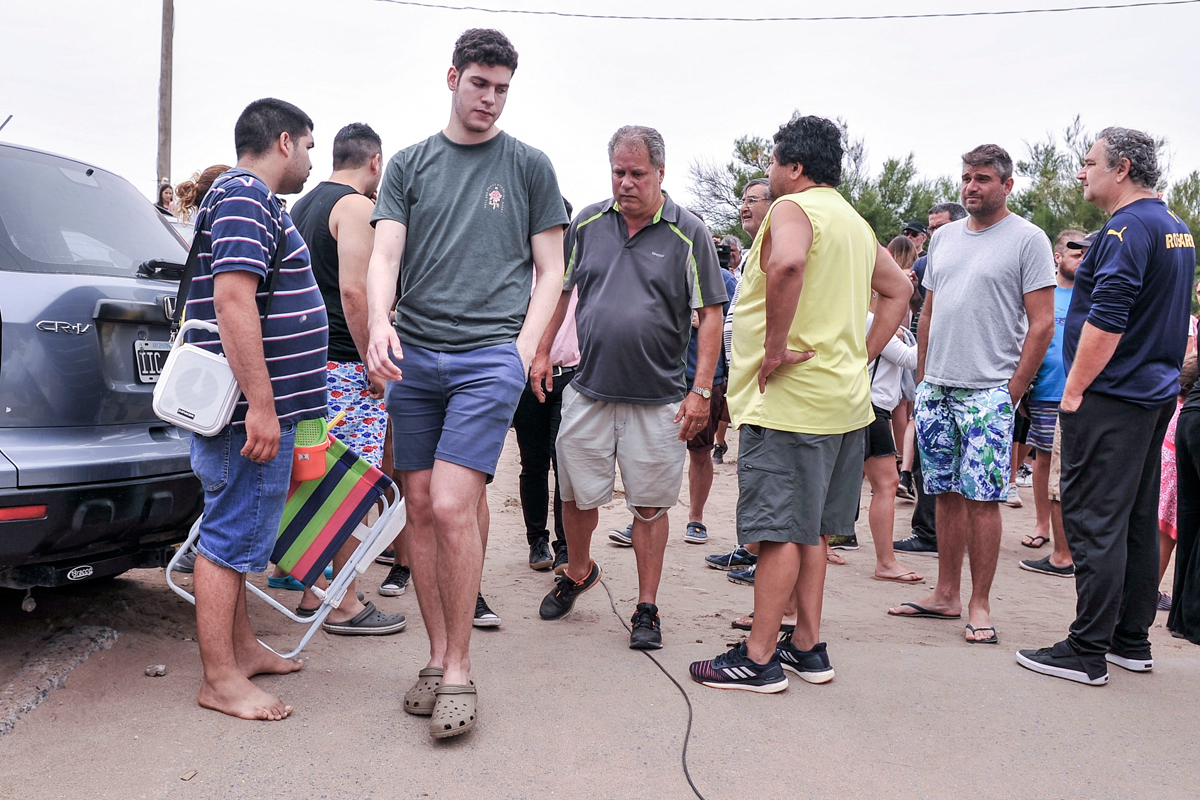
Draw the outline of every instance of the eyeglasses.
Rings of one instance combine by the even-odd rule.
[[[741,205],[748,205],[752,206],[757,203],[769,202],[769,198],[763,197],[748,197],[741,200]]]

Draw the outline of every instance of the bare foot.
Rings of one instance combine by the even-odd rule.
[[[826,556],[828,563],[836,565],[846,565],[847,563],[845,558],[835,551],[831,550],[826,550]]]
[[[750,615],[745,615],[734,620],[733,622],[735,627],[743,628],[742,627],[748,628],[752,626],[753,622],[753,617]],[[782,620],[781,624],[795,626],[796,624],[796,618],[794,617],[789,618],[785,616]]]
[[[246,678],[232,678],[215,684],[205,680],[198,695],[198,703],[203,707],[218,711],[241,719],[275,721],[282,720],[292,713],[293,708],[253,684]]]
[[[877,567],[874,574],[875,578],[881,580],[895,581],[901,583],[919,583],[924,581],[924,577],[914,571],[908,570],[898,564],[891,567],[885,568]]]
[[[241,672],[247,679],[257,674],[289,674],[301,670],[306,662],[302,659],[285,659],[256,641],[254,647],[244,652],[236,652],[236,659]]]

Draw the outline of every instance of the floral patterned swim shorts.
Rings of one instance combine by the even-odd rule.
[[[1010,479],[1014,410],[1007,386],[981,389],[954,388],[923,382],[917,387],[914,416],[926,494],[958,493],[968,500],[983,501],[999,501],[1003,499]]]
[[[387,416],[383,399],[371,399],[368,390],[368,378],[365,367],[361,362],[344,362],[328,361],[327,366],[327,393],[328,413],[331,420],[337,413],[345,411],[344,417],[332,431],[336,437],[376,467],[381,466],[387,421]]]

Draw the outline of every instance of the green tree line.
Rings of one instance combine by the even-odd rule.
[[[1095,139],[1077,116],[1061,134],[1049,133],[1042,139],[1025,143],[1024,154],[1015,160],[1014,169],[1022,187],[1010,196],[1009,207],[1041,228],[1052,241],[1064,229],[1096,230],[1108,216],[1083,198],[1082,184],[1075,177]],[[941,201],[960,201],[958,180],[952,176],[922,177],[917,173],[912,152],[903,158],[887,158],[877,174],[870,173],[864,140],[851,138],[846,121],[839,119],[845,153],[840,191],[870,225],[884,245],[910,220],[925,220],[929,207]],[[697,160],[688,169],[695,210],[716,235],[735,234],[750,244],[740,225],[740,198],[747,181],[764,176],[773,143],[767,137],[745,136],[735,140],[732,159],[724,165]],[[1194,234],[1200,235],[1200,171],[1194,171],[1172,184],[1166,170],[1159,188],[1172,211],[1183,220]],[[1160,165],[1168,159],[1167,140],[1158,141]]]

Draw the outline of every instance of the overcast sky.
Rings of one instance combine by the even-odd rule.
[[[1005,146],[1019,160],[1027,142],[1064,128],[1077,113],[1092,131],[1115,123],[1169,138],[1172,180],[1200,167],[1200,5],[953,19],[801,22],[697,22],[586,20],[416,8],[373,0],[175,0],[173,183],[215,163],[234,163],[232,127],[243,106],[262,96],[278,96],[302,107],[316,122],[312,186],[329,175],[333,134],[345,123],[365,120],[381,134],[387,156],[445,127],[451,102],[444,80],[455,38],[469,27],[498,27],[512,39],[521,57],[500,127],[551,156],[565,195],[578,207],[610,195],[605,142],[621,124],[646,124],[661,130],[667,144],[667,189],[687,199],[687,166],[696,159],[728,160],[734,139],[747,133],[768,136],[794,111],[847,119],[853,136],[865,138],[872,165],[913,152],[922,175],[958,174],[960,153],[988,140]],[[14,115],[0,139],[77,157],[123,175],[150,197],[154,191],[161,5],[160,0],[59,0],[53,4],[5,0],[0,40],[0,119]],[[856,15],[1047,7],[1066,3],[1049,0],[998,0],[989,4],[926,0],[844,0],[840,2],[641,2],[470,0],[476,6],[604,13],[709,16]]]

